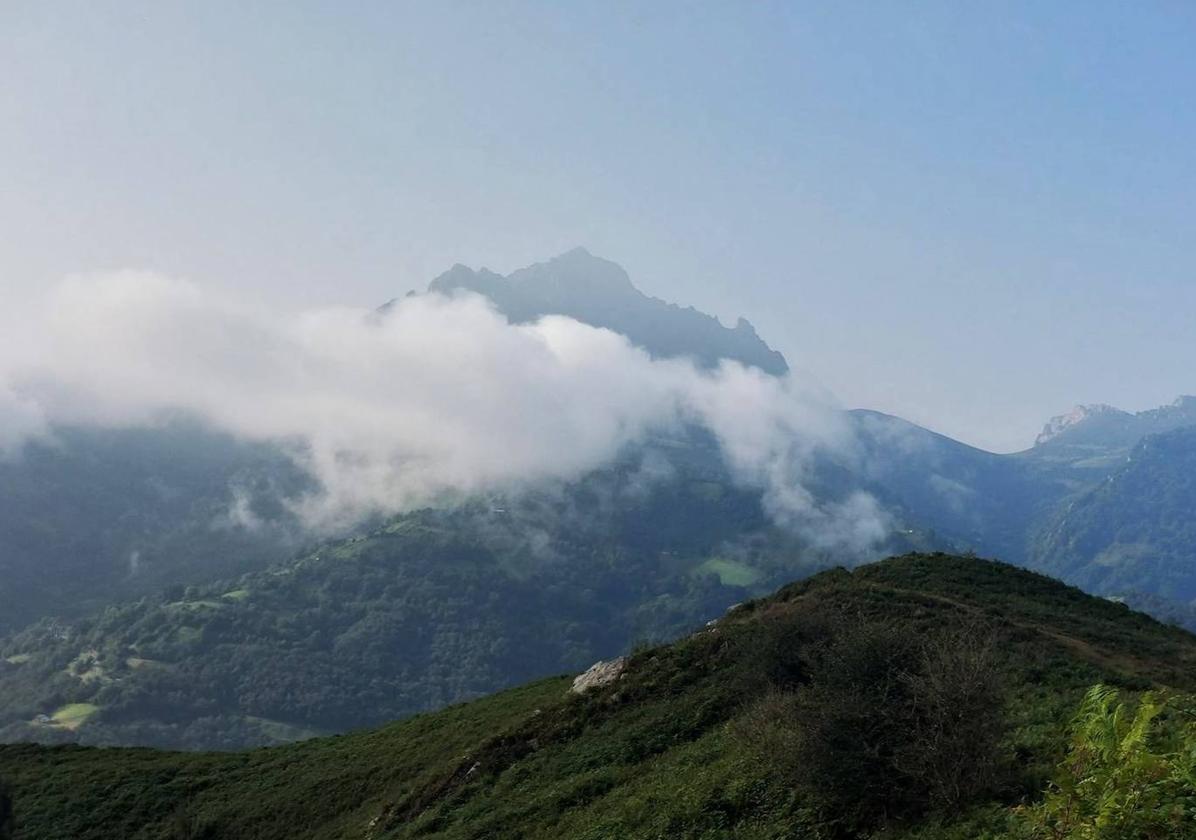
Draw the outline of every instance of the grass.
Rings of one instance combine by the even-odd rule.
[[[760,580],[762,574],[757,570],[739,561],[718,557],[711,557],[693,570],[694,575],[715,574],[723,585],[746,588],[752,586]]]
[[[88,703],[71,703],[61,707],[50,716],[52,724],[71,731],[77,729],[100,710],[99,706]]]

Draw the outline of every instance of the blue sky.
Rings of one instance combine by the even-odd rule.
[[[1189,3],[333,3],[63,3],[14,1],[0,7],[0,289],[10,306],[65,274],[130,267],[150,269],[256,295],[284,307],[381,301],[419,286],[456,261],[506,271],[580,245],[623,264],[642,290],[723,316],[745,316],[797,366],[813,373],[847,404],[891,411],[981,446],[1009,451],[1029,444],[1045,419],[1077,402],[1101,401],[1141,410],[1196,388],[1196,6]]]

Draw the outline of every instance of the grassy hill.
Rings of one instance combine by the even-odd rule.
[[[1178,692],[1196,690],[1196,637],[1036,574],[991,562],[940,555],[909,555],[851,571],[832,570],[736,608],[719,621],[675,643],[633,651],[620,678],[580,695],[569,693],[570,677],[552,678],[370,731],[239,753],[180,753],[67,746],[0,746],[0,777],[10,784],[20,838],[394,838],[625,837],[766,838],[843,835],[845,823],[822,807],[826,801],[782,773],[784,748],[762,751],[753,723],[785,684],[796,703],[834,686],[826,670],[860,628],[882,627],[892,651],[919,639],[983,633],[1001,686],[996,703],[1004,719],[992,783],[946,809],[921,801],[917,786],[905,788],[905,805],[844,836],[959,838],[1014,836],[1017,804],[1039,799],[1066,748],[1068,719],[1090,685],[1101,682],[1119,687],[1128,699],[1152,687]],[[814,716],[799,721],[797,729],[814,727]],[[880,677],[892,676],[882,656]]]

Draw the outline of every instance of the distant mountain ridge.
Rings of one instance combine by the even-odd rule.
[[[427,291],[448,294],[465,289],[486,296],[512,323],[525,323],[550,314],[564,315],[585,323],[622,334],[657,358],[689,357],[705,368],[715,367],[721,359],[734,360],[780,377],[789,370],[785,358],[761,339],[750,322],[741,317],[734,328],[724,327],[716,317],[645,295],[634,286],[625,271],[618,264],[594,256],[580,247],[552,259],[523,268],[505,277],[487,269],[473,270],[459,263],[432,281]]]

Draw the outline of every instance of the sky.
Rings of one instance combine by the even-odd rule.
[[[9,314],[69,275],[126,270],[154,272],[220,294],[235,292],[283,313],[330,305],[370,306],[419,287],[456,262],[506,272],[581,245],[624,266],[644,292],[717,314],[728,324],[745,315],[771,344],[851,406],[886,410],[981,447],[1007,452],[1028,446],[1047,418],[1078,403],[1105,402],[1136,411],[1196,390],[1196,7],[1189,3],[661,3],[78,2],[7,0],[0,8],[0,299]]]

